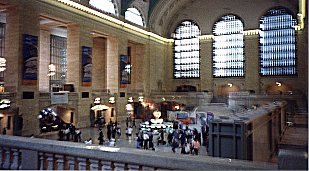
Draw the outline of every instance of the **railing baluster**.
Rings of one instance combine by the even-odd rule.
[[[132,170],[137,171],[135,170],[140,170],[140,166],[139,165],[135,165],[131,164],[133,165],[129,164],[127,166],[128,171],[129,170],[130,170],[134,171]]]
[[[2,169],[3,161],[3,149],[4,148],[0,147],[0,169]]]
[[[99,168],[99,161],[95,159],[89,159],[90,163],[90,170],[98,170]]]
[[[125,170],[125,164],[123,163],[114,163],[114,170]]]
[[[44,153],[40,152],[39,153],[39,167],[40,165],[39,169],[41,170],[44,170]]]
[[[101,161],[102,169],[103,170],[112,170],[111,163],[110,161]]]
[[[12,149],[13,153],[13,158],[10,168],[12,170],[17,170],[19,168],[20,160],[19,161],[20,157],[20,153],[18,149]]]
[[[53,170],[53,162],[54,158],[53,160],[53,154],[46,154],[47,158],[47,170]]]
[[[5,159],[3,164],[3,168],[5,169],[9,169],[10,168],[10,164],[11,154],[10,148],[5,148]]]
[[[86,158],[78,158],[78,170],[86,170]]]
[[[56,169],[59,170],[64,170],[64,156],[62,155],[56,154],[58,155],[55,155],[57,167]]]
[[[67,171],[68,170],[75,170],[75,158],[71,156],[66,156],[67,161],[68,165]]]

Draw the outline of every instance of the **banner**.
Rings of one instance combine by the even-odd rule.
[[[91,86],[92,82],[92,48],[90,47],[82,46],[82,85],[85,86]]]
[[[127,84],[130,84],[131,80],[131,69],[130,58],[126,55],[120,55],[120,87],[123,88],[127,87]]]
[[[38,38],[39,37],[35,36],[24,34],[23,37],[23,77],[22,84],[25,85],[36,85],[37,83],[37,70],[38,50]]]

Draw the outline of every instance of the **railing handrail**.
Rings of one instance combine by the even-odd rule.
[[[195,156],[158,152],[128,148],[109,147],[96,145],[88,145],[81,143],[68,142],[35,138],[23,137],[4,135],[0,135],[0,147],[4,147],[22,150],[30,150],[39,152],[72,156],[109,161],[139,165],[150,167],[168,169],[194,170],[217,169],[243,169],[247,170],[252,169],[269,169],[273,170],[277,169],[277,165],[272,163],[256,162],[237,160],[231,160],[223,158],[217,158],[206,156]],[[111,150],[117,150],[117,152],[111,152]],[[23,157],[28,157],[26,156],[20,155]]]

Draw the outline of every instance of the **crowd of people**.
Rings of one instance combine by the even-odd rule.
[[[188,125],[184,125],[178,122],[174,123],[173,129],[167,129],[145,130],[140,127],[136,127],[132,122],[126,123],[125,134],[126,140],[132,141],[135,134],[136,148],[143,149],[148,149],[155,150],[155,148],[160,146],[171,147],[171,151],[175,154],[177,150],[182,154],[187,154],[198,155],[200,150],[202,137],[196,128],[191,129]],[[104,118],[99,118],[96,123],[98,130],[98,134],[97,141],[99,145],[104,145],[115,146],[116,141],[119,140],[122,134],[121,125],[116,122],[111,121],[106,124]],[[66,128],[59,130],[59,140],[63,141],[67,141],[82,142],[81,137],[81,131],[72,124]],[[90,137],[83,142],[86,144],[93,144],[93,137]],[[106,140],[104,136],[104,131],[106,131],[106,136]]]
[[[170,146],[173,153],[175,153],[177,148],[181,148],[180,153],[183,154],[187,154],[198,155],[201,145],[201,135],[195,127],[192,131],[187,125],[184,129],[181,124],[177,126],[174,126],[174,129],[170,130],[166,130],[162,129],[155,131],[158,132],[156,140],[157,146],[163,145],[166,146]],[[136,148],[146,149],[150,149],[155,150],[154,143],[154,132],[150,130],[151,131],[147,131],[143,130],[136,133]]]
[[[81,132],[79,128],[76,128],[72,123],[67,127],[61,128],[58,133],[59,140],[62,141],[68,141],[81,142]]]

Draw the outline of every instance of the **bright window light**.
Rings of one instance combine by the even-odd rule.
[[[200,76],[200,63],[199,44],[199,40],[197,36],[201,35],[200,34],[200,30],[196,23],[195,23],[191,21],[184,21],[177,26],[174,36],[174,78],[181,78],[179,79],[186,78],[199,78]]]
[[[126,12],[125,13],[125,19],[134,23],[141,26],[144,26],[143,21],[143,19],[139,11],[135,8],[128,8]]]
[[[90,0],[89,3],[92,6],[98,9],[111,14],[116,15],[115,7],[112,1],[113,0]]]
[[[297,71],[296,68],[297,64],[296,59],[296,38],[295,27],[297,24],[296,19],[289,13],[287,9],[279,8],[269,10],[260,20],[260,68],[260,75],[264,76],[277,75],[297,75]]]
[[[213,31],[214,35],[213,42],[213,77],[240,77],[244,76],[244,54],[243,49],[244,45],[243,32],[243,24],[239,18],[233,15],[229,15],[223,16],[220,20],[215,23]]]

